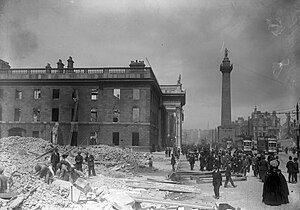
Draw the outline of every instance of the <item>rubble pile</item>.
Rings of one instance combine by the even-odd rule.
[[[38,155],[42,154],[50,149],[50,143],[42,139],[26,137],[9,137],[0,139],[0,154],[1,152],[0,162],[1,166],[5,168],[4,174],[12,179],[12,184],[10,192],[19,196],[25,195],[32,191],[33,191],[25,200],[19,204],[22,209],[49,208],[49,209],[68,208],[76,208],[76,204],[74,204],[67,198],[69,194],[69,189],[57,186],[51,186],[45,183],[43,179],[33,175],[33,170],[35,165],[40,162],[44,162],[45,158],[42,160],[35,160]],[[12,204],[8,202],[2,202],[1,207],[8,207]]]
[[[148,153],[144,154],[132,151],[132,150],[127,148],[123,149],[118,147],[114,147],[106,145],[93,145],[91,146],[90,146],[73,150],[70,155],[71,157],[75,157],[77,155],[77,151],[80,150],[84,153],[88,152],[93,154],[95,158],[95,162],[103,163],[107,166],[118,166],[118,171],[124,171],[128,172],[128,171],[136,169],[136,168],[144,166],[146,161],[144,160],[148,159],[149,155]]]

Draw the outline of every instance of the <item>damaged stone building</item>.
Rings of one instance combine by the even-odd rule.
[[[44,68],[11,68],[8,62],[0,60],[0,131],[1,137],[8,136],[28,136],[39,137],[63,145],[82,145],[99,144],[116,145],[133,148],[137,150],[147,151],[174,145],[180,147],[182,134],[183,110],[185,103],[185,92],[182,88],[181,78],[173,85],[159,85],[151,67],[146,67],[143,61],[132,61],[128,67],[84,68],[74,68],[74,60],[69,56],[66,68],[60,59],[55,69],[49,64]]]

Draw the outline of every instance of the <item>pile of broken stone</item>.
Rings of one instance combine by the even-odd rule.
[[[105,190],[97,188],[91,189],[87,195],[89,200],[95,200],[84,204],[79,204],[70,200],[70,185],[66,184],[55,184],[47,185],[44,180],[34,175],[34,166],[39,163],[49,163],[50,154],[37,159],[45,152],[50,151],[53,147],[49,142],[39,138],[25,137],[8,137],[0,139],[0,164],[5,168],[4,175],[12,179],[13,183],[11,187],[10,192],[16,195],[9,200],[0,199],[0,209],[15,209],[19,208],[24,209],[95,209],[96,207],[100,209],[112,209],[121,208],[132,209],[134,201],[122,191],[118,192],[114,192],[108,188]],[[143,162],[138,159],[145,157],[129,150],[106,146],[92,146],[81,149],[82,152],[89,151],[95,155],[96,160],[104,161],[114,161],[119,163],[121,168],[132,168],[136,167]],[[66,152],[71,149],[69,147],[57,146],[60,153]],[[116,200],[116,194],[120,203],[122,196],[127,201],[120,204],[114,200]],[[69,153],[71,157],[76,155],[78,148]]]

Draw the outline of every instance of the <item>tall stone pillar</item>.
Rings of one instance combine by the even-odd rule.
[[[181,107],[177,107],[176,110],[176,144],[177,148],[181,149],[182,139],[182,118]]]
[[[230,74],[233,68],[233,66],[234,65],[230,64],[230,61],[228,57],[228,51],[226,47],[225,52],[225,56],[221,65],[220,66],[220,70],[222,73],[222,95],[221,114],[221,126],[230,126],[231,124],[231,87]]]

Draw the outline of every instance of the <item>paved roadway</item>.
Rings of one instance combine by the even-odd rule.
[[[262,198],[263,184],[259,179],[253,176],[252,169],[247,175],[247,181],[239,181],[234,183],[239,186],[236,188],[224,188],[224,178],[223,181],[223,185],[220,189],[220,199],[214,201],[218,203],[227,203],[231,205],[236,208],[239,207],[243,210],[269,210],[273,209],[278,210],[300,210],[300,177],[298,173],[298,184],[288,184],[289,189],[290,193],[289,198],[290,203],[279,206],[270,206],[266,205],[262,202]],[[197,184],[202,191],[204,196],[211,197],[214,195],[213,191],[213,187],[211,183],[206,183],[204,184]],[[295,156],[291,153],[289,154],[281,153],[279,154],[280,166],[283,174],[287,179],[287,174],[285,166],[288,159],[288,155]],[[181,170],[190,170],[188,162],[185,159],[185,157],[181,156]],[[199,170],[199,161],[196,161],[195,168],[194,170]]]

